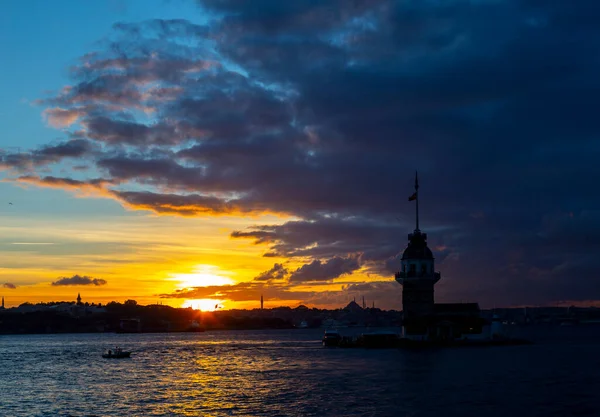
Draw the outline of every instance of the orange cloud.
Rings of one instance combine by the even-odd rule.
[[[15,181],[43,187],[67,189],[87,189],[100,190],[105,189],[107,184],[114,184],[114,182],[103,179],[93,179],[86,181],[82,181],[73,179],[50,176],[41,177],[25,175],[27,176],[21,176],[15,179]]]
[[[58,107],[46,109],[42,112],[44,118],[47,123],[53,127],[58,128],[68,127],[75,123],[79,118],[81,116],[81,112],[77,109],[66,109]]]

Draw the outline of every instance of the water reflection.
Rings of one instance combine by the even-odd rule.
[[[577,356],[563,350],[570,345],[522,347],[524,348],[427,351],[417,352],[394,350],[322,349],[319,343],[320,331],[273,331],[269,332],[232,332],[132,335],[101,334],[97,335],[0,336],[0,392],[1,414],[13,416],[62,415],[133,415],[170,416],[213,415],[383,416],[474,415],[499,416],[539,407],[541,401],[548,401],[547,392],[553,395],[544,415],[564,415],[570,401],[578,401],[578,410],[595,410],[599,403],[595,394],[600,387],[600,381],[594,371],[600,364],[593,345],[579,348]],[[105,360],[100,357],[103,349],[115,345],[134,350],[130,360]],[[557,357],[562,357],[560,368],[547,365]],[[553,414],[553,409],[561,410],[562,414]]]

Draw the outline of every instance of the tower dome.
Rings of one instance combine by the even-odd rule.
[[[409,234],[408,237],[409,241],[408,245],[404,251],[401,260],[415,259],[422,259],[433,260],[433,254],[427,245],[427,233],[422,233],[418,230],[416,230],[415,233]]]

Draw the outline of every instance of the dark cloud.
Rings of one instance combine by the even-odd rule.
[[[8,283],[4,283],[2,287],[8,289],[15,289],[18,287],[15,284],[7,282]]]
[[[300,31],[304,33],[312,31],[317,28],[321,30],[343,25],[353,18],[372,10],[387,2],[380,0],[355,0],[350,2],[343,0],[309,0],[294,2],[282,2],[275,0],[258,0],[253,3],[254,7],[249,7],[245,0],[198,0],[199,4],[224,16],[225,24],[233,26],[241,26],[246,30],[250,29],[254,32],[265,32],[271,34],[279,32],[284,34]]]
[[[25,152],[9,153],[11,152],[0,153],[0,168],[13,168],[21,171],[31,169],[58,162],[67,158],[78,158],[90,154],[93,150],[93,146],[89,141],[80,139],[75,139],[52,145],[43,146],[30,152]]]
[[[318,259],[302,266],[295,271],[290,276],[289,281],[292,282],[330,281],[343,275],[350,274],[354,271],[360,268],[359,260],[357,256],[350,256],[346,258],[340,257],[334,257],[324,262]]]
[[[294,284],[309,279],[330,280],[355,271],[391,278],[414,222],[414,206],[407,201],[415,168],[421,173],[421,226],[427,233],[443,278],[436,288],[439,300],[478,300],[486,305],[600,298],[598,249],[600,197],[594,180],[600,176],[600,126],[594,111],[600,104],[600,26],[600,7],[595,0],[571,2],[541,2],[536,0],[419,2],[376,0],[343,1],[203,0],[198,2],[214,19],[204,26],[179,19],[117,24],[105,47],[84,57],[71,69],[72,85],[41,101],[49,124],[66,129],[70,142],[21,154],[4,153],[1,167],[27,171],[74,157],[90,166],[89,177],[74,169],[73,179],[40,180],[39,172],[28,172],[21,180],[48,186],[89,187],[100,172],[103,192],[129,207],[183,216],[252,213],[280,213],[294,216],[298,220],[235,231],[231,237],[247,238],[265,246],[265,256],[282,257],[306,264],[288,275]]]
[[[99,278],[94,278],[87,276],[75,275],[71,277],[60,277],[58,280],[51,283],[52,286],[77,286],[90,285],[99,286],[106,285],[107,281],[103,279]]]
[[[196,216],[204,214],[237,214],[242,212],[241,208],[232,201],[228,202],[213,196],[169,194],[163,194],[147,192],[124,192],[114,191],[113,194],[127,205],[131,206],[138,209],[145,209],[154,211],[158,213],[171,214],[175,214],[183,216]]]
[[[381,221],[376,221],[365,218],[354,218],[330,216],[306,221],[293,221],[278,225],[258,226],[245,231],[235,231],[230,235],[234,238],[242,238],[253,239],[256,244],[269,244],[271,255],[287,257],[307,257],[328,258],[342,253],[359,252],[363,254],[363,260],[383,260],[398,253],[402,248],[405,232],[411,227],[410,222],[400,222],[393,218]]]
[[[125,120],[115,120],[105,117],[97,117],[86,118],[82,122],[87,129],[87,137],[102,142],[118,144],[141,145],[150,145],[154,144],[165,145],[174,145],[186,139],[185,135],[178,130],[177,126],[164,123],[157,123],[152,125],[148,125]]]
[[[273,267],[269,270],[263,272],[253,279],[256,281],[264,281],[279,280],[285,278],[288,274],[289,270],[281,264],[275,263]]]

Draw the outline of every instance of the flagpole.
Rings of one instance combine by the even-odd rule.
[[[418,188],[419,188],[418,181],[418,174],[416,170],[415,175],[415,184],[416,204],[416,230],[418,233],[419,229],[419,207]]]

